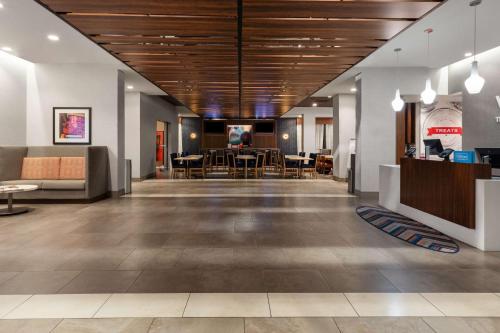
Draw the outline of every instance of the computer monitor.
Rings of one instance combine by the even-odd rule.
[[[444,148],[443,147],[440,139],[425,139],[424,141],[423,139],[425,147],[430,147],[430,154],[433,155],[438,155],[443,152]]]
[[[483,158],[487,156],[492,168],[496,169],[500,169],[500,148],[477,148],[475,149],[479,155],[480,159],[483,160]]]

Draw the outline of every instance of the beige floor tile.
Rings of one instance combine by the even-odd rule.
[[[249,318],[245,320],[245,333],[266,333],[270,332],[275,333],[323,333],[327,332],[332,333],[340,333],[332,318]]]
[[[335,318],[335,322],[342,333],[434,333],[432,329],[420,318],[395,318],[393,317],[389,318]]]
[[[244,320],[241,318],[158,318],[154,320],[149,332],[150,333],[214,333],[212,332],[221,333],[244,333]]]
[[[431,318],[424,318],[425,322],[437,333],[495,333],[500,332],[500,318],[475,318],[443,317],[433,317]]]
[[[110,294],[62,294],[60,295],[35,295],[12,311],[5,317],[6,319],[55,318],[91,318],[110,296]]]
[[[368,316],[442,316],[444,315],[428,301],[420,295],[415,293],[347,293],[346,296],[356,311],[361,317]]]
[[[269,293],[269,299],[272,317],[341,317],[358,316],[345,296],[340,293]]]
[[[2,318],[17,306],[21,304],[29,298],[32,296],[30,295],[0,295],[0,318]]]
[[[188,293],[153,293],[149,294],[113,294],[110,298],[99,310],[94,317],[98,318],[138,317],[182,317],[189,295]]]
[[[500,317],[500,297],[491,293],[423,293],[422,295],[447,316],[474,317]]]
[[[118,318],[114,319],[65,319],[50,333],[147,333],[153,319],[147,318]]]
[[[26,319],[22,320],[18,319],[16,320],[0,320],[0,333],[52,333],[52,331],[61,320],[62,319]]]
[[[208,294],[192,293],[190,297],[183,317],[269,317],[270,315],[267,293],[212,293]]]

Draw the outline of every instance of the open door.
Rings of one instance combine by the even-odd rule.
[[[158,171],[166,171],[168,168],[168,156],[169,156],[167,140],[168,136],[168,123],[161,121],[157,121],[156,138],[156,166]]]

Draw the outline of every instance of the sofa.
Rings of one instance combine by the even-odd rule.
[[[0,185],[12,185],[27,184],[38,185],[39,190],[30,192],[16,193],[15,199],[40,200],[75,200],[91,202],[107,197],[110,193],[110,173],[107,147],[95,146],[41,146],[19,147],[0,146]]]

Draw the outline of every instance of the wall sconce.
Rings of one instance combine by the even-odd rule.
[[[289,134],[288,133],[284,133],[282,136],[283,140],[288,140],[289,138]]]
[[[190,133],[190,137],[193,141],[194,140],[197,138],[197,134],[195,132],[191,132],[193,133]]]

